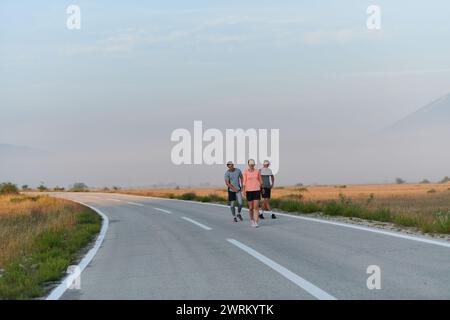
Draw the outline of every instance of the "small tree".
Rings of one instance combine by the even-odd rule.
[[[431,182],[427,179],[422,180],[420,183],[423,184],[428,184]]]
[[[84,192],[88,191],[88,187],[85,183],[81,182],[78,182],[74,183],[72,188],[71,189],[72,192]]]
[[[49,191],[48,190],[48,189],[42,182],[38,187],[37,189],[41,192]]]
[[[14,194],[18,194],[19,192],[18,188],[15,184],[8,182],[6,183],[1,183],[0,186],[0,195]]]
[[[407,182],[401,178],[396,178],[396,183],[399,184],[403,184]]]
[[[21,186],[22,191],[29,191],[30,189],[28,185],[26,184]]]
[[[447,176],[443,178],[440,182],[441,183],[446,183],[450,182],[450,177]]]

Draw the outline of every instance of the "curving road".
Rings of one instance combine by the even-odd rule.
[[[68,289],[60,299],[450,299],[450,243],[381,232],[344,225],[283,215],[276,220],[265,219],[258,230],[250,227],[247,212],[243,212],[244,222],[232,223],[230,210],[224,206],[181,201],[114,194],[88,193],[61,193],[54,196],[82,202],[99,210],[109,218],[109,225],[102,245],[81,276],[81,290]],[[372,265],[379,266],[381,273],[381,289],[368,290],[367,281],[368,277],[367,268]]]

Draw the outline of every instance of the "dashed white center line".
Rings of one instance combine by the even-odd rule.
[[[234,239],[228,239],[226,240],[241,249],[283,276],[297,285],[310,294],[318,299],[323,300],[336,300],[336,298],[301,277],[294,273],[272,260],[263,255],[251,248]]]
[[[164,209],[153,207],[153,209],[154,209],[161,212],[169,214],[172,214],[172,212]]]
[[[131,202],[126,202],[127,204],[131,204],[132,205],[144,207],[144,205],[139,203]]]
[[[105,199],[118,202],[122,202],[122,200],[115,199],[111,198],[107,198]]]
[[[210,231],[208,230],[212,230],[213,229],[196,221],[192,219],[185,217],[183,217],[181,218],[196,225],[204,229]]]

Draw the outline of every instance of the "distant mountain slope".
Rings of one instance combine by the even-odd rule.
[[[10,144],[0,143],[0,156],[3,157],[9,157],[14,156],[25,155],[38,152],[34,149],[26,146],[19,146]]]
[[[450,94],[446,95],[434,101],[422,108],[402,119],[396,122],[392,125],[384,129],[384,133],[426,133],[448,131],[450,132]]]

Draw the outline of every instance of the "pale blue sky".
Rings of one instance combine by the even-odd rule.
[[[221,168],[179,168],[170,164],[170,132],[179,127],[192,128],[193,120],[203,120],[206,126],[222,129],[239,127],[280,128],[282,140],[280,180],[285,183],[352,181],[390,179],[392,172],[365,177],[350,172],[344,176],[323,170],[313,159],[305,159],[305,154],[332,150],[338,137],[343,144],[353,136],[364,136],[389,124],[440,96],[450,92],[450,2],[442,0],[429,2],[421,1],[169,1],[17,1],[3,0],[0,5],[0,142],[33,147],[57,154],[49,164],[45,174],[27,173],[32,181],[65,184],[78,179],[94,185],[111,184],[143,185],[168,180],[184,184],[204,182],[221,183]],[[376,3],[382,8],[382,31],[373,32],[366,29],[366,7]],[[82,30],[66,30],[66,9],[69,4],[80,5],[82,17]],[[2,175],[13,180],[27,180],[20,167],[0,170]],[[304,158],[305,164],[294,176],[298,160]],[[256,113],[255,122],[245,120]]]

